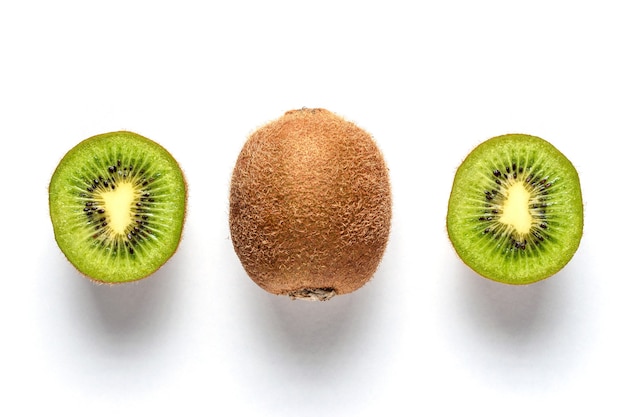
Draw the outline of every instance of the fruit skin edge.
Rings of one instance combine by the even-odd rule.
[[[466,266],[482,277],[500,283],[511,285],[529,285],[547,279],[562,270],[572,259],[580,245],[584,226],[584,206],[582,200],[582,192],[578,172],[570,160],[551,143],[537,136],[516,133],[497,136],[484,141],[475,147],[466,157],[456,170],[449,199],[446,220],[446,226],[448,237],[457,256]],[[457,199],[456,192],[458,188],[457,185],[462,179],[464,169],[468,169],[474,159],[481,160],[480,152],[474,152],[485,147],[491,141],[502,141],[512,138],[518,140],[520,136],[536,142],[546,151],[554,157],[560,159],[571,168],[569,174],[577,186],[573,191],[575,201],[580,209],[580,223],[575,227],[574,231],[577,237],[573,242],[564,249],[565,256],[560,263],[549,268],[542,274],[520,278],[501,275],[487,268],[475,265],[472,249],[462,247],[463,237],[457,238],[456,233],[450,229],[453,218],[451,208]]]
[[[131,131],[120,130],[94,135],[81,141],[65,153],[59,162],[51,178],[48,188],[48,199],[49,213],[51,220],[55,242],[69,263],[85,278],[96,284],[107,285],[116,285],[138,281],[147,278],[156,272],[172,258],[177,251],[184,236],[184,229],[187,216],[188,196],[188,186],[183,169],[178,162],[168,150],[157,142]],[[65,165],[69,164],[68,157],[70,157],[84,146],[94,139],[111,137],[113,136],[127,136],[132,138],[132,140],[140,140],[146,143],[154,144],[159,151],[174,163],[180,176],[183,195],[182,207],[183,211],[181,220],[178,226],[176,245],[171,250],[168,256],[154,268],[149,271],[130,278],[116,279],[113,280],[99,277],[84,271],[81,262],[74,260],[63,250],[58,231],[61,227],[56,225],[53,219],[55,207],[52,191],[52,186],[55,178],[62,170]]]

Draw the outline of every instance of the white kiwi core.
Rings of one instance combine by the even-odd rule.
[[[502,207],[502,215],[500,218],[500,222],[506,225],[511,226],[520,234],[526,234],[530,232],[532,224],[532,216],[529,207],[530,197],[531,197],[530,193],[520,181],[511,185],[508,189],[508,193]]]
[[[132,205],[136,197],[136,191],[132,184],[128,182],[120,182],[114,190],[102,192],[100,197],[104,203],[104,209],[108,216],[108,225],[113,232],[118,235],[124,235],[128,227],[132,221]]]

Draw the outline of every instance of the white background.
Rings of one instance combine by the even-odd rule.
[[[624,415],[624,374],[626,370],[623,187],[626,81],[624,8],[620,1],[412,1],[291,1],[141,2],[39,1],[3,2],[0,8],[1,267],[0,414],[129,415],[312,416],[448,415],[475,412],[484,416],[569,414]],[[321,303],[294,301],[265,293],[246,276],[229,242],[228,199],[230,173],[245,139],[253,130],[289,110],[302,107],[325,107],[360,125],[376,138],[390,169],[394,197],[393,230],[384,260],[372,281],[359,291]],[[75,271],[57,248],[48,216],[47,184],[59,160],[73,145],[92,135],[120,129],[133,130],[162,144],[180,161],[189,182],[188,219],[179,252],[155,275],[138,283],[116,286],[94,285]],[[546,281],[525,287],[506,286],[480,278],[459,262],[444,231],[447,201],[456,167],[473,147],[490,137],[511,132],[528,133],[546,138],[570,158],[580,172],[585,206],[585,233],[579,251],[565,269]]]

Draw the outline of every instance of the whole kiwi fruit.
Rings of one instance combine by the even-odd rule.
[[[175,252],[181,239],[186,210],[186,182],[177,161],[159,144],[133,132],[119,131],[93,136],[79,143],[64,156],[56,168],[49,185],[49,207],[55,238],[60,249],[71,263],[84,275],[96,281],[107,283],[118,283],[138,280],[151,274],[163,265]]]
[[[496,281],[509,284],[529,284],[549,277],[561,270],[571,259],[579,247],[583,230],[583,206],[581,188],[577,171],[571,162],[550,143],[538,137],[524,134],[507,134],[487,140],[474,149],[462,163],[456,172],[448,205],[447,224],[448,235],[459,257],[478,274]]]
[[[234,249],[250,278],[269,293],[313,300],[326,300],[336,295],[349,293],[363,286],[374,274],[384,253],[390,231],[391,211],[391,195],[388,170],[380,151],[371,136],[358,126],[327,110],[302,108],[288,112],[252,133],[241,150],[232,175],[230,191],[230,230]]]

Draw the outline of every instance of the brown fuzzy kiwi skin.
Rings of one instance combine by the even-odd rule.
[[[353,292],[370,280],[380,263],[389,237],[391,218],[391,194],[388,170],[381,153],[369,134],[354,124],[325,109],[302,109],[290,111],[280,118],[260,128],[249,137],[238,158],[231,178],[229,222],[233,246],[245,270],[253,281],[270,293],[314,300],[325,300],[337,295]]]

